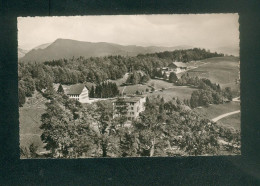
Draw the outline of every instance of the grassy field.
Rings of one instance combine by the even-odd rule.
[[[32,97],[28,99],[23,107],[19,109],[19,113],[20,133],[20,146],[23,147],[29,147],[29,145],[33,143],[38,146],[40,151],[44,149],[43,148],[44,144],[42,142],[40,138],[40,136],[42,132],[40,128],[39,128],[41,124],[41,116],[45,111],[45,107],[44,103],[47,101],[37,92],[35,92],[33,96],[34,97]]]
[[[156,89],[169,88],[174,87],[173,83],[170,83],[162,80],[152,79],[148,81],[147,84],[147,85],[152,86]]]
[[[237,130],[240,130],[241,126],[241,113],[236,114],[232,115],[231,115],[227,117],[223,118],[216,123],[220,123],[218,124],[225,126],[229,128],[233,128]]]
[[[234,96],[238,96],[239,87],[236,83],[236,79],[238,79],[238,75],[239,69],[238,64],[239,66],[239,59],[235,57],[215,57],[217,58],[212,58],[203,60],[198,63],[201,63],[199,67],[185,72],[186,73],[188,72],[190,76],[197,76],[201,78],[206,78],[211,80],[212,82],[220,84],[221,88],[230,87],[231,87],[232,90],[234,94]]]
[[[140,84],[136,85],[132,85],[123,87],[119,87],[120,93],[122,93],[122,91],[127,95],[131,94],[135,94],[138,89],[139,92],[143,92],[143,94],[150,96],[156,96],[158,95],[163,96],[166,101],[170,100],[174,97],[177,97],[182,100],[185,99],[190,99],[191,95],[192,92],[197,89],[181,86],[176,86],[171,83],[162,80],[158,80],[152,79],[145,85]],[[151,87],[152,85],[155,89],[155,91],[154,92],[150,92],[151,91]],[[147,92],[146,89],[149,89],[149,92]],[[166,90],[161,90],[164,89]]]
[[[240,103],[238,102],[230,102],[228,103],[216,105],[210,105],[209,107],[205,107],[199,108],[194,109],[195,111],[204,117],[210,119],[212,119],[220,115],[230,112],[240,110]],[[218,121],[216,122],[224,126],[228,127],[232,127],[236,129],[240,129],[240,113],[238,114],[236,114],[225,117]]]
[[[209,107],[195,108],[194,110],[201,114],[201,115],[205,116],[210,119],[214,118],[222,114],[224,114],[230,112],[235,111],[240,109],[240,103],[238,102],[230,102],[228,103],[221,104],[215,105],[210,105]]]
[[[192,92],[196,90],[196,89],[188,87],[186,87],[174,86],[174,87],[161,91],[156,91],[152,93],[149,93],[146,95],[151,96],[156,96],[161,95],[159,96],[164,97],[164,100],[167,101],[171,100],[173,97],[178,98],[181,100],[186,99],[190,99]]]

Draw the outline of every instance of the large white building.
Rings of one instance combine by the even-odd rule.
[[[83,84],[74,84],[76,85],[72,85],[69,89],[66,94],[70,97],[69,98],[78,100],[79,102],[84,103],[88,102],[89,98],[89,91],[87,87]]]
[[[141,112],[145,110],[145,106],[146,98],[145,96],[141,96],[139,97],[125,97],[118,100],[113,101],[113,118],[115,118],[119,116],[117,113],[118,113],[118,111],[122,105],[126,106],[126,110],[127,112],[126,114],[127,120],[132,120],[137,118]],[[123,105],[122,103],[123,101]]]

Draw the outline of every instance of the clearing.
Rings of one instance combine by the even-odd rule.
[[[234,96],[238,95],[239,90],[239,86],[236,82],[236,81],[239,77],[239,58],[235,57],[214,57],[216,58],[211,58],[200,61],[198,67],[185,72],[183,73],[189,73],[190,76],[197,76],[200,78],[205,78],[210,79],[213,83],[217,83],[220,84],[221,88],[230,87],[231,87],[232,90],[234,94]]]
[[[234,114],[224,118],[217,121],[218,124],[224,126],[228,128],[232,128],[238,130],[240,130],[241,126],[241,113],[237,113],[239,114]]]
[[[163,97],[164,97],[165,101],[169,101],[170,100],[174,97],[177,97],[182,100],[185,99],[190,99],[191,95],[193,91],[197,90],[197,89],[185,86],[176,86],[172,84],[174,83],[170,83],[163,80],[154,79],[150,79],[145,85],[141,84],[119,87],[120,93],[124,92],[124,94],[128,95],[135,94],[137,90],[143,93],[143,95],[153,96],[157,96],[159,95]],[[151,93],[152,85],[155,89],[155,91]],[[148,93],[147,91],[148,89]]]
[[[152,92],[154,93],[147,93],[148,96],[157,96],[159,95],[165,98],[163,99],[166,101],[172,100],[173,97],[178,98],[181,100],[186,99],[190,99],[191,95],[193,91],[197,90],[197,89],[184,86],[174,86],[172,87],[164,90],[156,91]]]
[[[235,111],[224,114],[221,115],[212,119],[213,122],[217,122],[217,121],[222,119],[223,118],[227,117],[231,115],[240,113],[240,110],[236,111]]]
[[[230,103],[226,103],[217,105],[210,105],[209,107],[195,108],[194,110],[202,116],[209,119],[215,118],[223,114],[224,114],[240,110],[240,103],[238,102],[228,102]],[[235,129],[240,130],[240,113],[232,115],[223,118],[217,121],[218,124],[220,124],[229,128],[231,127]]]

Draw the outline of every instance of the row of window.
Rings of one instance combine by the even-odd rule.
[[[71,97],[79,97],[79,95],[68,95]]]

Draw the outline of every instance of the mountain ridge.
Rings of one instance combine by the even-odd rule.
[[[113,43],[101,42],[94,42],[80,41],[69,39],[64,39],[58,38],[52,43],[48,43],[40,45],[29,51],[24,56],[20,58],[20,61],[29,62],[41,62],[60,59],[63,58],[67,58],[78,57],[82,56],[87,58],[90,57],[100,57],[110,55],[134,56],[141,54],[160,52],[167,51],[173,51],[179,49],[188,49],[192,48],[191,46],[183,45],[171,47],[153,46],[148,46],[146,47],[134,45],[122,45]]]

